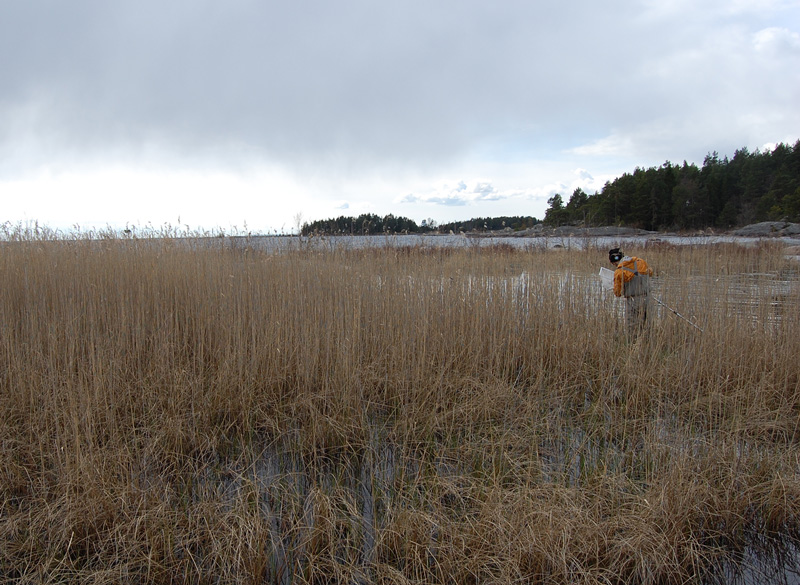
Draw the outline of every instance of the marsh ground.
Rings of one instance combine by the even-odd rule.
[[[680,583],[731,579],[739,560],[749,565],[748,579],[771,566],[783,578],[796,563],[800,501],[800,357],[798,267],[773,244],[672,245],[663,242],[626,250],[643,256],[656,268],[655,292],[666,304],[702,328],[702,333],[662,307],[645,334],[630,340],[621,325],[621,305],[600,288],[596,270],[607,264],[606,249],[491,246],[295,247],[271,250],[241,246],[187,246],[183,240],[104,239],[97,241],[23,240],[4,244],[0,262],[0,444],[0,574],[9,582],[285,583],[304,582],[446,583]]]

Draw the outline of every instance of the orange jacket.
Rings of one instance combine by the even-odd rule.
[[[614,294],[619,297],[624,295],[625,284],[629,282],[637,275],[652,276],[653,271],[642,258],[625,256],[618,264],[614,274]]]

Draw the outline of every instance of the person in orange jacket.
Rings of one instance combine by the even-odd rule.
[[[644,259],[624,255],[619,248],[609,250],[609,260],[616,268],[614,272],[613,287],[615,296],[626,298],[626,323],[629,334],[639,333],[646,325],[648,309],[650,304],[650,279],[653,272]]]

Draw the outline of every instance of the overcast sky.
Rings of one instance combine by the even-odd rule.
[[[544,215],[548,197],[560,192],[566,202],[577,186],[592,194],[619,174],[672,161],[701,163],[708,152],[731,156],[737,148],[759,149],[800,140],[800,0],[575,0],[568,2],[533,0],[385,0],[186,0],[121,2],[105,0],[0,0],[0,221],[37,222],[57,229],[187,224],[191,229],[239,228],[259,232],[294,230],[299,217],[304,221],[365,213],[392,214],[441,222],[483,216]]]

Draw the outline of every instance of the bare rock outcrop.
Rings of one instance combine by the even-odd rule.
[[[781,221],[774,221],[770,222],[762,222],[746,226],[738,229],[732,232],[734,236],[753,237],[769,237],[796,236],[800,235],[800,224]]]

